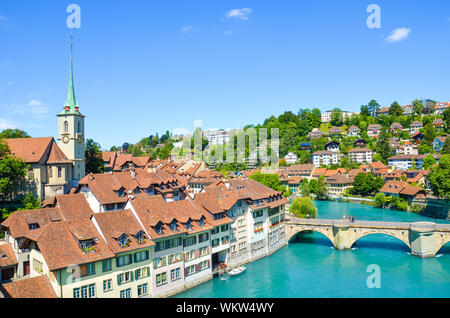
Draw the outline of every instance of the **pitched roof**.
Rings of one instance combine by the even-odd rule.
[[[5,298],[57,298],[56,294],[51,284],[47,275],[42,275],[36,277],[18,280],[0,285],[0,292],[4,294]]]
[[[69,160],[63,152],[59,147],[55,141],[52,141],[49,155],[47,159],[46,163],[50,164],[61,163],[72,163],[72,160]]]
[[[43,157],[46,151],[54,141],[52,137],[42,137],[40,138],[25,138],[5,139],[8,145],[12,155],[22,159],[28,163],[36,163],[40,161]]]
[[[80,218],[85,218],[89,219],[93,214],[92,210],[84,195],[80,193],[75,194],[59,195],[55,197],[56,204],[59,208],[59,210],[65,220],[70,220]]]
[[[12,265],[18,264],[18,262],[14,252],[10,243],[6,244],[1,244],[0,247],[0,268]]]
[[[335,175],[330,176],[324,181],[328,184],[351,184],[355,181],[353,180],[355,179],[342,175],[337,174]]]
[[[132,210],[122,210],[118,211],[113,211],[106,213],[99,213],[94,216],[103,235],[108,244],[109,248],[115,253],[120,253],[152,246],[155,243],[148,237],[146,237],[145,230],[141,227],[131,211]],[[128,236],[129,244],[128,246],[122,247],[118,244],[118,239],[124,234]],[[134,237],[140,232],[142,232],[146,240],[142,243],[138,243]]]
[[[114,257],[114,254],[102,238],[91,221],[86,219],[78,219],[78,220],[55,222],[48,224],[37,237],[32,238],[37,244],[50,270],[54,270],[64,268],[75,264],[79,265]],[[93,239],[95,243],[94,248],[94,252],[90,253],[83,253],[79,244],[79,240]]]
[[[380,192],[382,192],[394,194],[401,194],[411,196],[415,196],[420,193],[425,194],[425,190],[421,189],[423,188],[413,186],[409,184],[409,183],[405,181],[401,181],[391,180],[392,181],[387,181],[384,186],[380,189]]]

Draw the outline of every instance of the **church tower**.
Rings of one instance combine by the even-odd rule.
[[[70,44],[70,77],[67,97],[63,111],[57,115],[58,119],[58,144],[61,149],[70,160],[73,160],[73,169],[72,174],[73,178],[72,185],[75,186],[79,180],[85,176],[85,151],[84,128],[84,116],[79,111],[79,107],[76,100],[75,95],[73,79],[72,50],[72,41]]]

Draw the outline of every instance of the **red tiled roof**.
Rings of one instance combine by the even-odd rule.
[[[35,277],[31,278],[23,279],[0,285],[0,292],[4,294],[5,298],[57,298],[56,294],[47,276],[45,275]]]
[[[36,163],[40,161],[43,157],[46,151],[51,145],[52,141],[54,143],[53,137],[42,137],[40,138],[25,138],[5,139],[8,145],[12,155],[22,159],[28,163]]]
[[[6,244],[1,244],[0,247],[0,268],[12,265],[18,264],[18,262],[14,252],[10,243]]]

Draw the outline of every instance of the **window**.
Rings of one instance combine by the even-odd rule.
[[[112,264],[111,259],[107,259],[102,261],[102,268],[103,272],[110,271],[112,268]]]
[[[61,178],[62,176],[62,167],[60,166],[58,166],[58,178]]]
[[[204,247],[200,249],[199,250],[199,256],[203,256],[208,254],[208,247]]]
[[[131,290],[129,287],[128,289],[122,290],[120,292],[120,298],[131,298]]]
[[[130,282],[133,280],[133,272],[131,271],[127,271],[129,272],[123,272],[125,273],[118,274],[117,279],[118,277],[118,284],[120,285],[125,283]]]
[[[135,271],[135,276],[136,280],[149,276],[149,272],[148,267],[145,267],[137,269]]]
[[[167,283],[167,277],[166,272],[158,274],[156,276],[156,286],[160,286]]]
[[[209,268],[209,261],[207,260],[200,262],[199,265],[200,270],[203,270]]]
[[[143,243],[143,242],[145,238],[143,233],[142,232],[141,230],[136,236],[137,243],[139,244]]]
[[[116,258],[116,266],[119,267],[131,264],[132,262],[132,254],[130,254],[126,255],[120,256]]]
[[[224,236],[223,238],[222,236],[221,242],[222,240],[222,244],[227,244],[229,241],[229,237],[228,236]]]
[[[221,232],[227,231],[228,229],[228,224],[224,225],[222,225],[221,228]]]
[[[186,269],[186,276],[188,276],[194,274],[196,271],[196,266],[194,265],[190,265],[192,266],[188,266]]]
[[[204,220],[205,220],[204,216],[202,216],[199,221],[199,225],[202,227],[204,227]]]
[[[256,218],[263,216],[263,211],[261,210],[262,211],[257,211],[253,212],[253,217]]]
[[[29,170],[27,173],[27,179],[30,181],[34,181],[34,172],[33,170]]]
[[[112,280],[110,279],[106,280],[104,280],[103,283],[103,291],[106,292],[112,290]]]
[[[154,267],[155,269],[161,267],[166,266],[166,257],[164,256],[165,257],[155,258],[153,262],[154,262]]]
[[[53,170],[51,166],[49,166],[48,169],[48,177],[51,178],[52,178],[53,174],[53,172],[52,174]]]
[[[215,234],[216,234],[220,232],[220,227],[215,227],[212,231],[213,236]]]
[[[76,298],[92,298],[96,296],[95,285],[96,284],[89,284],[91,285],[87,285],[80,287],[82,288],[74,288],[73,291],[73,297]]]
[[[197,243],[196,236],[191,236],[193,237],[189,237],[184,240],[184,244],[182,244],[186,247],[187,246],[195,245]]]
[[[170,225],[170,227],[172,231],[176,231],[177,229],[177,224],[175,220],[173,220]]]
[[[81,124],[79,121],[77,124],[77,133],[81,133]]]
[[[33,269],[38,272],[42,273],[43,271],[42,266],[42,262],[39,261],[35,259],[33,259]]]
[[[204,234],[200,234],[199,237],[199,243],[201,243],[207,241],[209,238],[209,234],[207,233],[202,233]]]
[[[147,283],[145,283],[141,285],[138,285],[137,290],[138,294],[138,298],[140,296],[146,295],[148,293],[147,288]]]
[[[64,133],[67,133],[68,131],[68,122],[66,121],[64,121]]]
[[[192,228],[191,219],[189,219],[186,224],[186,228],[189,230]]]
[[[95,273],[95,263],[90,263],[86,265],[87,267],[87,275],[94,275]]]
[[[136,263],[149,259],[149,251],[147,250],[145,251],[138,252],[134,254],[134,262]]]
[[[174,281],[180,279],[180,268],[176,268],[176,269],[171,270],[171,281]]]
[[[28,225],[30,231],[31,230],[32,230],[40,228],[39,224],[37,223],[32,223]]]
[[[211,245],[212,243],[212,247],[215,247],[219,245],[220,244],[220,240],[218,239],[213,239]]]
[[[180,252],[178,253],[172,254],[168,256],[168,263],[171,264],[182,261],[182,255],[184,255]]]

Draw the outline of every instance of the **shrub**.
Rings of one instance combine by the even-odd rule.
[[[384,207],[384,206],[386,202],[386,197],[384,193],[378,193],[375,195],[374,202],[377,207]]]
[[[290,207],[290,213],[302,218],[306,218],[309,214],[309,217],[314,218],[317,216],[317,210],[314,206],[313,201],[311,198],[307,197],[299,197],[294,199]]]

